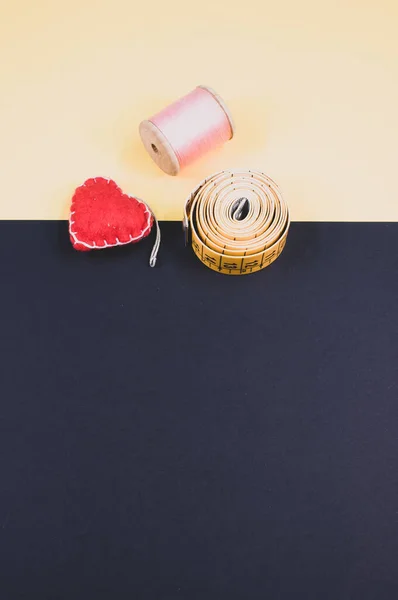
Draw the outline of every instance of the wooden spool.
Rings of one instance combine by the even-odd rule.
[[[139,126],[139,133],[144,146],[149,155],[162,171],[171,176],[175,176],[179,173],[181,168],[177,154],[165,135],[149,118],[141,122]],[[229,122],[231,130],[231,135],[230,139],[232,139],[235,129],[231,114],[221,97],[209,86],[197,86],[203,89],[210,93],[215,100],[222,108]]]

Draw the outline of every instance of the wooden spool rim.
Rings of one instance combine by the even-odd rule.
[[[235,133],[235,125],[231,114],[225,102],[224,101],[211,87],[203,85],[202,85],[197,86],[197,87],[205,90],[210,93],[221,107],[225,113],[228,119],[230,125],[231,131],[231,137],[228,139],[232,139]]]
[[[158,166],[162,170],[166,173],[172,176],[176,176],[180,170],[180,165],[176,153],[168,140],[161,130],[150,120],[145,120],[140,123],[139,130],[140,136],[145,148],[152,159]]]

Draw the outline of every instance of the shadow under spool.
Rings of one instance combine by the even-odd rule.
[[[146,150],[152,159],[162,171],[173,176],[177,175],[180,170],[213,149],[224,144],[234,136],[234,126],[231,114],[221,97],[213,90],[206,86],[198,86],[193,91],[174,102],[152,117],[141,122],[139,128],[140,137]]]

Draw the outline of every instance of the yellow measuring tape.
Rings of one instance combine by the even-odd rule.
[[[185,203],[183,225],[187,244],[190,232],[193,250],[197,256],[206,266],[220,273],[235,275],[247,274],[261,270],[276,260],[284,248],[290,224],[289,210],[275,182],[261,171],[221,171],[202,181],[190,195]]]

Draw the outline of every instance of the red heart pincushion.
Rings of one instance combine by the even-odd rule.
[[[71,242],[76,250],[85,251],[122,245],[137,242],[149,234],[153,223],[153,216],[147,205],[138,199],[123,193],[114,181],[99,177],[86,180],[81,186],[77,188],[72,199],[69,223],[69,231]]]

